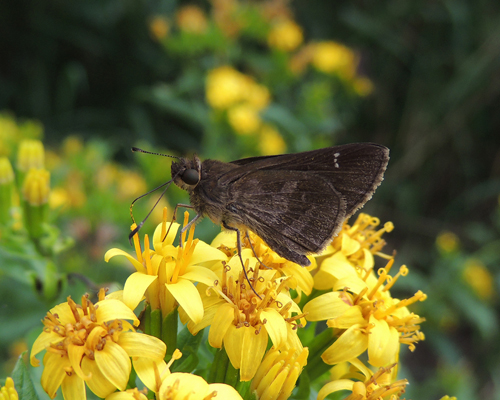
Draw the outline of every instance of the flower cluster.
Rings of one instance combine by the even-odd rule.
[[[85,398],[85,386],[102,398],[144,399],[145,393],[128,384],[133,366],[136,375],[157,399],[176,399],[191,394],[192,398],[210,398],[219,393],[230,399],[244,398],[251,393],[258,398],[287,400],[305,369],[312,379],[331,368],[330,379],[318,392],[318,400],[340,389],[360,398],[373,399],[389,396],[400,398],[408,382],[397,378],[400,344],[407,344],[413,351],[417,342],[424,339],[419,327],[423,319],[408,310],[408,305],[426,298],[420,291],[408,299],[399,300],[392,297],[389,290],[399,277],[409,273],[404,265],[394,277],[388,276],[395,259],[380,252],[384,246],[383,233],[394,229],[390,222],[378,230],[379,220],[363,213],[350,225],[346,224],[321,256],[310,256],[311,267],[303,268],[277,255],[254,233],[245,233],[240,255],[234,232],[221,232],[210,245],[194,238],[194,226],[181,230],[179,246],[173,245],[181,225],[167,221],[166,208],[162,220],[154,232],[151,249],[149,237],[145,235],[142,248],[137,232],[134,237],[135,257],[117,248],[106,252],[106,261],[118,255],[125,256],[136,269],[125,282],[124,290],[106,295],[102,289],[95,304],[85,295],[80,306],[71,300],[52,309],[44,320],[44,330],[33,346],[31,358],[33,365],[37,365],[36,355],[46,349],[42,386],[52,398],[60,386],[65,399]],[[206,328],[208,332],[206,346],[211,349],[213,361],[205,366],[199,356],[202,331]],[[326,319],[328,328],[317,336],[302,335],[305,326]],[[187,364],[195,375],[171,371],[172,366]],[[374,272],[374,255],[388,260],[385,267]],[[139,320],[133,312],[144,299],[145,307]],[[366,352],[368,364],[376,369],[370,369],[360,357]],[[178,318],[185,327],[179,337]],[[184,227],[189,222],[185,212]]]

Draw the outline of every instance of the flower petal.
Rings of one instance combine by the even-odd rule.
[[[220,399],[235,400],[243,400],[240,394],[233,387],[226,384],[218,383],[212,383],[214,384],[209,384],[209,393],[213,391],[215,391]]]
[[[117,343],[125,350],[129,357],[143,357],[161,360],[164,358],[166,351],[166,346],[164,342],[157,338],[146,334],[134,332],[124,332],[120,334]]]
[[[191,265],[186,268],[186,272],[182,274],[182,278],[187,279],[193,282],[199,282],[203,283],[208,286],[213,286],[215,281],[219,279],[217,275],[211,270],[205,267]],[[197,246],[198,247],[201,242],[199,242]]]
[[[116,387],[105,377],[97,365],[95,360],[91,360],[87,357],[83,357],[81,366],[83,371],[86,376],[90,375],[93,377],[86,382],[86,383],[90,390],[99,397],[104,398],[115,391]]]
[[[229,328],[233,321],[234,317],[234,310],[232,305],[225,303],[218,308],[210,327],[208,338],[209,343],[212,347],[217,348],[221,348],[223,340]]]
[[[102,350],[94,352],[95,360],[98,367],[107,380],[120,390],[124,390],[126,388],[131,370],[131,362],[129,356],[121,346],[109,339]]]
[[[83,379],[76,374],[72,374],[66,376],[61,385],[63,396],[65,400],[75,400],[86,399],[86,392],[85,383]]]
[[[272,341],[274,349],[279,349],[285,342],[287,338],[287,334],[286,323],[281,314],[274,309],[268,308],[261,311],[260,319],[264,324],[264,320],[267,320],[264,327]]]
[[[203,305],[199,294],[192,282],[181,277],[180,276],[176,284],[165,284],[167,289],[187,314],[195,323],[199,323],[203,317]]]
[[[133,320],[136,327],[139,323],[139,321],[131,309],[127,305],[120,301],[115,299],[106,299],[97,303],[96,304],[96,314],[98,322],[105,322],[117,319]]]
[[[390,327],[385,320],[378,320],[372,316],[370,318],[370,323],[374,325],[370,332],[368,344],[368,349],[369,363],[376,367],[384,367],[396,361],[399,350],[399,335],[397,331],[394,327]]]
[[[328,383],[321,388],[317,396],[317,400],[323,400],[330,394],[339,391],[347,390],[352,391],[354,383],[355,382],[347,379],[336,380]]]
[[[211,246],[203,241],[199,241],[196,246],[191,257],[190,264],[195,265],[200,263],[204,263],[210,261],[227,260],[226,254],[216,248]]]
[[[265,353],[268,342],[268,336],[262,331],[257,334],[255,328],[251,327],[238,328],[243,331],[243,337],[241,349],[241,358],[240,381],[250,381],[254,376],[262,361],[262,359]]]
[[[132,360],[134,368],[139,378],[150,390],[155,391],[157,390],[157,386],[155,371],[155,365],[157,370],[161,372],[167,370],[167,365],[164,360],[156,360],[151,358],[137,357],[133,357]]]
[[[303,310],[306,315],[306,319],[310,321],[316,321],[325,320],[338,317],[348,310],[352,306],[348,303],[351,297],[346,298],[344,292],[328,292],[313,299],[304,305]]]
[[[224,337],[224,347],[228,356],[230,361],[234,368],[239,369],[241,365],[242,344],[243,340],[244,333],[244,329],[242,328],[237,329],[233,324],[230,324]]]
[[[38,336],[33,345],[30,356],[30,362],[33,367],[36,367],[40,365],[40,362],[35,356],[52,344],[54,344],[62,341],[64,339],[60,335],[52,331],[50,332],[43,332]]]
[[[41,379],[41,383],[43,388],[50,398],[54,398],[58,389],[61,385],[63,381],[67,376],[65,369],[70,367],[70,362],[68,357],[62,357],[58,354],[51,352],[47,352],[44,357],[43,364],[44,362],[44,367]]]
[[[147,289],[157,278],[157,276],[149,275],[143,273],[133,272],[127,279],[125,283],[123,297],[124,302],[131,310],[135,309],[142,299]]]
[[[177,372],[169,375],[162,382],[159,392],[159,399],[167,399],[172,397],[166,395],[169,388],[176,387],[175,398],[182,399],[203,399],[207,395],[208,389],[208,383],[201,377],[197,375],[186,373]]]
[[[341,315],[335,318],[331,319],[327,321],[327,325],[332,328],[343,329],[347,329],[353,325],[358,324],[363,326],[367,324],[362,312],[361,306],[353,306],[348,309]]]
[[[338,363],[349,360],[358,356],[366,350],[368,346],[368,335],[362,331],[360,325],[354,325],[348,329],[340,335],[340,336],[321,356],[324,362],[330,365],[338,364]]]
[[[132,264],[137,271],[140,272],[145,272],[145,267],[138,260],[128,253],[122,250],[117,248],[113,248],[113,249],[108,250],[105,254],[104,258],[106,262],[110,262],[108,261],[113,257],[121,255],[126,257]]]

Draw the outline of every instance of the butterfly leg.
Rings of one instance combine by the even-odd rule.
[[[250,239],[250,237],[248,231],[246,231],[246,236],[248,240],[253,253],[256,258],[260,264],[261,265],[265,268],[267,269],[271,269],[271,268],[264,264],[260,259],[256,253],[252,243]]]
[[[195,208],[191,205],[179,203],[174,208],[172,220],[163,240],[162,238],[163,241],[168,234],[173,223],[177,220],[176,216],[178,208],[182,207],[183,208],[193,209]],[[203,216],[199,215],[201,214],[197,214],[187,225],[182,228],[180,234],[180,238],[182,238],[182,234],[188,230],[192,225],[194,223]],[[180,240],[179,244],[182,249],[183,245],[182,240]]]
[[[241,235],[240,230],[234,227],[229,226],[225,221],[222,221],[222,225],[225,229],[233,231],[235,231],[237,235],[237,244],[238,254],[243,270],[246,279],[252,290],[259,299],[263,298],[257,293],[252,284],[247,274],[242,256],[242,252]]]

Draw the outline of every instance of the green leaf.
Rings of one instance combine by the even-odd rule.
[[[14,368],[12,375],[13,380],[20,399],[27,400],[40,400],[36,392],[28,370],[27,366],[24,361],[23,357],[26,353],[25,351],[19,358]]]

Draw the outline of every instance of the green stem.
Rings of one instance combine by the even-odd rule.
[[[320,335],[315,336],[313,342],[309,344],[309,352],[308,363],[305,369],[311,378],[313,380],[320,376],[331,368],[331,366],[324,363],[321,357],[322,353],[327,349],[335,342],[336,338],[333,334],[333,328],[328,328],[319,334]]]
[[[167,349],[165,357],[165,361],[169,361],[177,347],[178,316],[178,311],[176,307],[174,310],[170,312],[167,316],[163,318],[161,330],[161,337],[160,337],[167,347]]]

